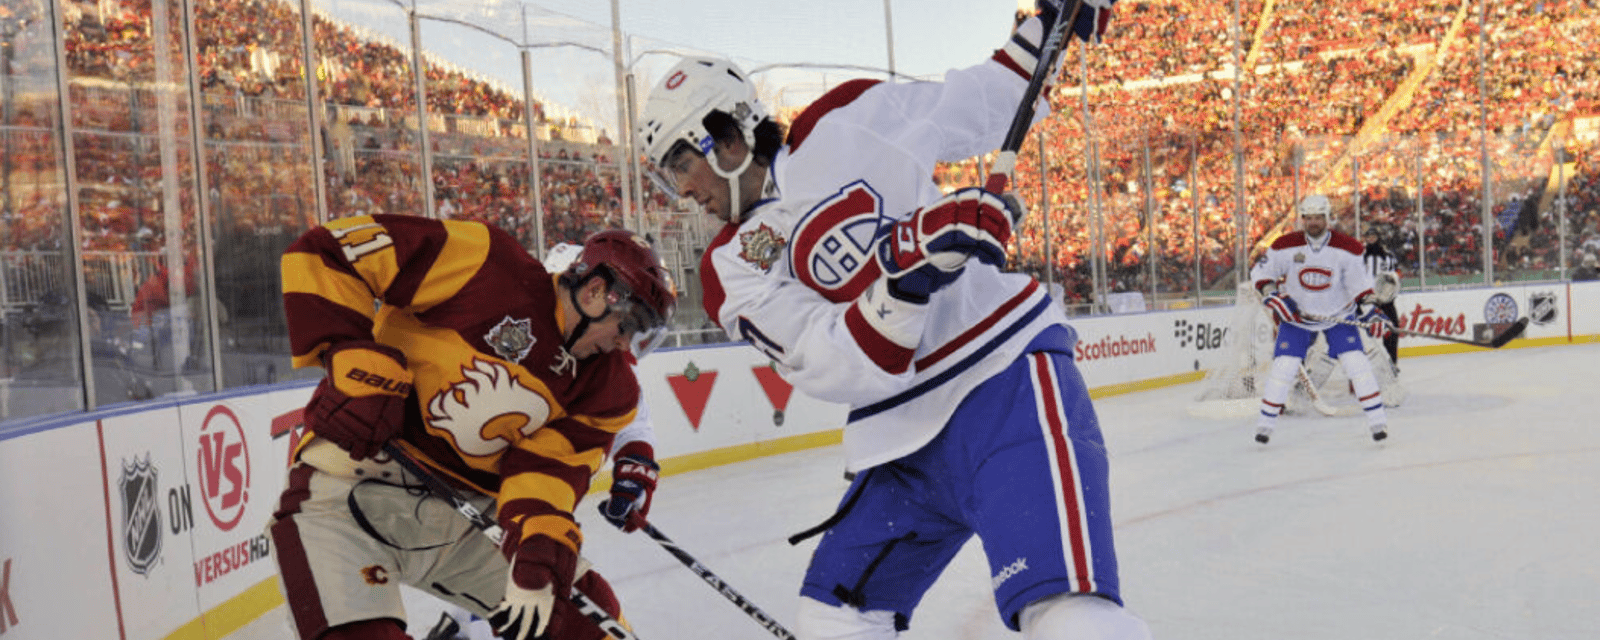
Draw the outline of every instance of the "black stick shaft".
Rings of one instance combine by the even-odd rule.
[[[1019,105],[1000,148],[1002,159],[996,161],[997,166],[1004,165],[992,173],[985,184],[985,189],[994,193],[1004,192],[1014,172],[1015,157],[1025,140],[1035,114],[1037,101],[1055,68],[1066,39],[1065,34],[1071,27],[1081,9],[1083,0],[1074,0],[1071,9],[1059,15],[1057,21],[1045,35],[1036,64]]]
[[[646,523],[640,528],[694,573],[777,637],[786,640],[795,640],[795,636],[772,617],[754,604],[688,553],[650,523]]]
[[[423,481],[434,494],[447,501],[465,518],[499,547],[502,542],[505,532],[494,520],[478,509],[454,487],[445,482],[413,458],[392,441],[384,445],[383,451],[408,471]],[[619,640],[638,640],[638,637],[586,595],[574,588],[569,599],[583,613],[612,638]]]

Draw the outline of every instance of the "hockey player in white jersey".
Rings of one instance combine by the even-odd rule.
[[[1040,14],[1021,23],[1012,39],[980,65],[948,72],[943,81],[894,84],[860,79],[839,85],[798,114],[787,130],[769,116],[745,73],[725,59],[686,58],[664,74],[644,105],[639,133],[642,149],[667,188],[729,223],[708,247],[700,264],[706,310],[725,330],[769,355],[789,381],[811,395],[850,406],[844,437],[847,470],[857,474],[832,518],[796,539],[824,532],[804,579],[797,630],[802,639],[886,639],[909,627],[916,605],[964,543],[976,534],[983,542],[1001,621],[1030,640],[1148,639],[1147,625],[1123,608],[1110,518],[1107,457],[1097,418],[1071,355],[1077,334],[1035,279],[1002,270],[1015,213],[999,195],[971,187],[944,195],[931,179],[936,163],[987,153],[1000,145],[1039,57],[1041,38],[1060,13],[1057,2],[1040,2]],[[1096,37],[1106,24],[1111,0],[1088,0],[1071,26],[1081,38]]]
[[[1262,398],[1255,439],[1262,444],[1268,443],[1311,343],[1319,333],[1327,342],[1329,355],[1337,359],[1350,380],[1367,421],[1371,437],[1378,442],[1387,438],[1387,420],[1379,385],[1363,350],[1358,328],[1338,320],[1357,320],[1381,332],[1393,323],[1378,307],[1373,292],[1373,281],[1362,260],[1363,246],[1357,239],[1330,228],[1331,203],[1325,195],[1315,194],[1305,197],[1297,208],[1303,229],[1277,238],[1250,272],[1252,280],[1278,325],[1272,364]]]

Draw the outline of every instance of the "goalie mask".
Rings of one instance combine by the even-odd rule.
[[[684,154],[695,153],[705,157],[715,173],[729,182],[731,192],[730,209],[738,209],[740,205],[738,178],[754,159],[755,127],[769,117],[747,75],[731,62],[723,59],[694,57],[683,59],[663,75],[662,79],[651,92],[640,114],[637,138],[648,162],[649,174],[659,187],[675,197],[679,194],[679,180],[688,159]],[[722,168],[716,155],[714,134],[705,125],[706,117],[716,110],[731,116],[750,151],[739,166],[730,171]],[[737,212],[730,212],[730,219],[738,220]]]
[[[619,332],[630,335],[630,347],[636,358],[642,358],[662,342],[676,307],[676,289],[662,261],[644,238],[628,230],[612,229],[595,233],[584,242],[582,249],[560,275],[561,281],[571,292],[573,303],[577,308],[577,291],[592,278],[603,278],[607,284],[607,310],[597,317],[584,316],[569,338],[569,348],[586,330],[589,322],[603,319],[614,313],[621,315]],[[553,261],[562,259],[553,249],[549,258]]]

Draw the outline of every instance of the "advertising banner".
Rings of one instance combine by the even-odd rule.
[[[88,421],[0,442],[0,582],[0,638],[7,640],[56,640],[62,638],[119,638],[120,620],[116,608],[116,593],[106,552],[108,536],[120,535],[120,524],[106,521],[107,502],[119,498],[106,492],[96,422]]]

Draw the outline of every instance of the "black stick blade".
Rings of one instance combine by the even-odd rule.
[[[1518,320],[1491,341],[1489,346],[1492,348],[1500,348],[1521,335],[1525,330],[1530,321],[1526,316]]]

